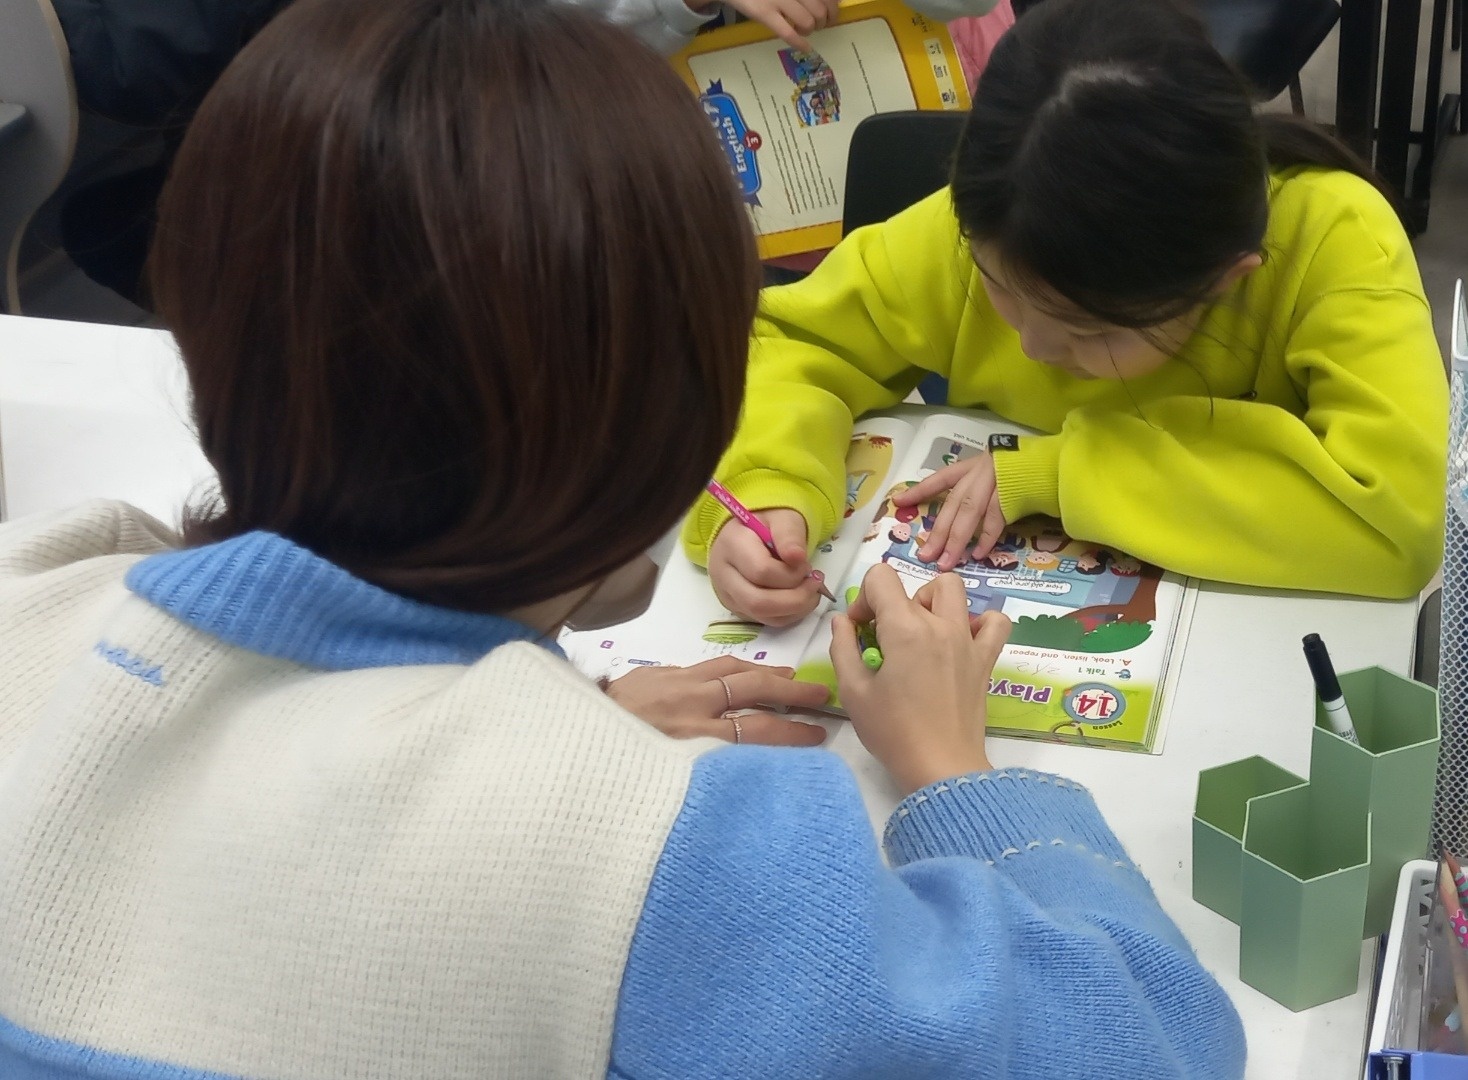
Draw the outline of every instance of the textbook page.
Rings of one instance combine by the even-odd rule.
[[[958,56],[945,25],[910,10],[897,0],[851,0],[841,6],[837,23],[809,34],[810,52],[790,47],[757,22],[745,22],[700,34],[670,62],[696,95],[729,162],[751,216],[763,259],[834,246],[840,237],[849,149],[854,128],[865,118],[880,113],[918,109],[963,111],[970,103]]]
[[[1168,687],[1181,660],[1182,644],[1196,591],[1188,582],[1119,551],[1069,537],[1053,519],[1034,518],[1011,524],[987,556],[958,565],[972,611],[1003,610],[1015,627],[998,661],[988,690],[991,734],[1158,753]],[[1021,431],[997,419],[906,407],[859,420],[847,450],[847,511],[836,533],[811,558],[836,596],[795,626],[775,630],[734,616],[716,600],[706,574],[675,549],[646,614],[606,630],[564,634],[560,642],[575,666],[592,677],[616,678],[638,665],[688,665],[723,655],[797,669],[797,677],[827,684],[833,691],[831,711],[840,713],[829,653],[831,619],[871,566],[884,562],[896,571],[910,595],[937,574],[916,557],[941,506],[941,498],[910,508],[897,508],[891,498],[933,471],[983,451],[990,434]]]
[[[1067,536],[1057,520],[1037,517],[1010,524],[989,553],[979,560],[964,559],[954,570],[965,583],[970,611],[1001,610],[1013,620],[1012,634],[995,667],[989,690],[989,723],[991,733],[1160,753],[1160,731],[1170,663],[1195,594],[1186,581],[1117,550]],[[917,558],[942,505],[942,498],[899,509],[892,497],[938,469],[983,452],[992,433],[1016,433],[1015,427],[999,421],[939,412],[922,421],[894,471],[843,577],[827,577],[839,603],[824,610],[796,676],[832,686],[835,706],[835,679],[828,655],[831,617],[872,566],[883,562],[897,572],[910,596],[938,573]]]

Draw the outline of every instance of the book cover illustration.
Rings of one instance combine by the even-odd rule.
[[[971,611],[1002,610],[1014,622],[1011,638],[996,664],[989,687],[989,723],[992,734],[1159,753],[1165,688],[1194,594],[1184,580],[1114,549],[1072,538],[1051,518],[1033,518],[1012,524],[982,559],[965,558],[954,571],[964,582]],[[916,557],[941,508],[941,497],[913,507],[896,507],[893,496],[942,466],[980,452],[990,431],[1001,429],[972,418],[939,413],[914,424],[892,417],[866,417],[853,435],[848,452],[845,517],[836,534],[818,548],[812,559],[838,597],[795,626],[775,630],[733,615],[717,603],[705,573],[677,552],[665,569],[651,609],[639,619],[607,630],[570,635],[562,641],[574,663],[589,674],[615,677],[640,664],[690,664],[722,655],[795,668],[798,677],[833,687],[832,709],[839,711],[834,673],[828,657],[831,618],[873,564],[884,563],[896,570],[910,595],[938,573]]]
[[[759,24],[741,23],[700,35],[671,61],[696,94],[725,151],[759,235],[761,256],[769,258],[832,246],[839,239],[848,153],[852,130],[864,117],[894,110],[967,108],[970,100],[947,28],[891,0],[859,0],[843,6],[839,23],[810,35],[812,51],[797,50],[778,40]]]

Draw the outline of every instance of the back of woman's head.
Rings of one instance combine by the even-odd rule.
[[[621,30],[569,7],[518,0],[299,0],[257,37],[220,80],[193,121],[163,196],[150,270],[156,306],[176,335],[189,373],[202,448],[219,473],[221,500],[185,526],[190,542],[209,542],[260,528],[281,534],[383,587],[427,602],[499,612],[556,596],[600,578],[666,533],[711,473],[737,422],[759,273],[752,236],[729,171],[694,100],[662,60]]]
[[[1056,294],[1097,319],[1120,326],[1144,327],[1165,321],[1204,301],[1220,278],[1242,256],[1260,250],[1268,218],[1268,166],[1314,162],[1361,171],[1346,150],[1322,135],[1256,117],[1244,82],[1212,46],[1199,19],[1173,0],[1046,0],[1027,13],[999,42],[981,79],[955,161],[952,190],[956,213],[965,236],[997,249],[1007,278],[1041,296]]]

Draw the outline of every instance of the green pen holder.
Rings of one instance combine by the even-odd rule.
[[[1368,819],[1338,820],[1312,783],[1253,798],[1248,805],[1242,856],[1240,930],[1240,979],[1296,1012],[1356,992],[1371,855]]]
[[[1249,801],[1259,796],[1306,784],[1304,779],[1259,755],[1200,772],[1192,827],[1193,839],[1192,893],[1195,900],[1233,922],[1240,921],[1244,831]]]
[[[1379,936],[1389,930],[1399,874],[1403,863],[1424,857],[1430,845],[1429,833],[1440,735],[1437,693],[1433,688],[1377,667],[1340,674],[1339,681],[1361,745],[1354,744],[1329,729],[1323,707],[1317,700],[1311,755],[1311,784],[1320,788],[1329,812],[1339,819],[1371,815],[1371,866],[1363,937]]]
[[[1376,667],[1341,674],[1339,679],[1361,746],[1332,733],[1317,702],[1308,782],[1259,756],[1200,772],[1193,827],[1193,898],[1240,925],[1240,978],[1293,1010],[1307,1008],[1356,991],[1362,938],[1382,934],[1389,925],[1397,875],[1403,863],[1422,856],[1427,847],[1439,735],[1437,696],[1434,689]]]

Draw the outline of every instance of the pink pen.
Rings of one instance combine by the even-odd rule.
[[[743,525],[753,531],[773,557],[780,561],[780,555],[773,536],[768,527],[742,504],[724,487],[715,480],[710,480],[707,485],[708,492],[721,504]],[[820,594],[833,602],[835,598],[824,582],[824,576],[821,571],[812,569],[808,576],[817,582]]]

